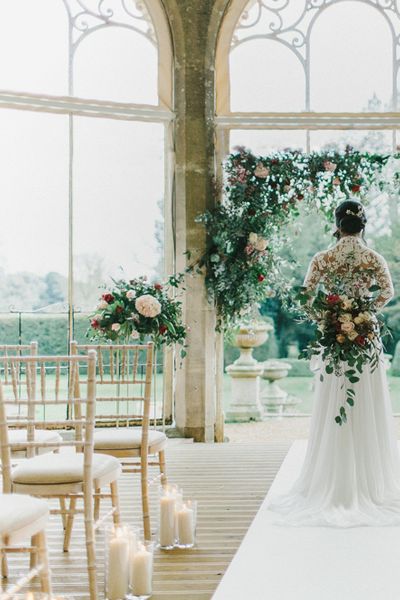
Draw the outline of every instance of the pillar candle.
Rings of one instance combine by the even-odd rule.
[[[160,547],[166,547],[173,546],[175,542],[175,506],[176,500],[175,495],[166,494],[160,497],[160,512],[159,535]]]
[[[107,586],[108,600],[120,600],[124,598],[128,592],[129,576],[129,537],[120,529],[115,529],[115,535],[110,540],[108,550],[108,573]]]
[[[133,577],[132,582],[132,593],[136,596],[150,596],[152,593],[152,582],[153,560],[153,556],[152,552],[147,550],[144,545],[140,545],[138,549],[134,554],[132,558],[132,573]]]
[[[177,513],[178,528],[179,544],[183,546],[186,545],[194,545],[194,511],[185,504],[181,508]]]
[[[182,508],[183,502],[183,496],[182,491],[178,490],[178,488],[177,487],[175,494],[175,539],[179,539],[178,523],[177,512]]]
[[[139,543],[137,534],[133,531],[132,531],[129,538],[130,544],[130,556],[129,560],[130,564],[129,573],[130,584],[132,587],[133,583],[133,558],[136,552],[138,551]]]

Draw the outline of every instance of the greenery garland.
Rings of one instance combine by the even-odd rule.
[[[381,174],[391,159],[397,160],[399,156],[384,155],[360,152],[348,146],[343,153],[332,151],[305,153],[290,150],[273,153],[267,156],[257,156],[240,146],[226,160],[223,200],[211,210],[199,216],[197,221],[203,223],[208,233],[208,246],[198,265],[206,271],[206,283],[210,299],[216,303],[218,318],[218,329],[229,327],[259,302],[278,294],[284,297],[290,289],[289,280],[283,275],[279,257],[280,248],[288,241],[285,234],[288,224],[299,215],[300,205],[306,206],[308,210],[318,210],[324,214],[328,221],[332,221],[335,209],[339,202],[351,196],[366,202],[371,188],[381,193],[389,182]],[[399,183],[399,171],[395,169],[390,184]]]

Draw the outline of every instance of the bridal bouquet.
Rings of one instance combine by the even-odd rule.
[[[170,292],[171,288],[177,288],[180,282],[180,277],[170,277],[166,284],[156,283],[149,283],[145,276],[127,281],[123,280],[115,281],[112,289],[103,293],[99,301],[96,311],[91,317],[88,335],[93,339],[98,340],[121,341],[126,343],[129,341],[142,340],[147,336],[153,340],[156,346],[178,344],[182,345],[181,356],[185,357],[185,350],[186,328],[182,321],[182,306],[179,300],[171,296]]]
[[[302,309],[302,320],[311,321],[317,325],[315,337],[301,353],[301,358],[310,358],[314,355],[321,355],[327,374],[344,375],[346,391],[346,402],[349,407],[354,406],[355,391],[351,385],[357,383],[365,365],[369,364],[372,371],[377,367],[382,349],[382,336],[387,334],[387,329],[384,323],[377,314],[375,304],[380,288],[376,285],[369,288],[369,294],[356,297],[349,297],[339,286],[329,293],[320,290],[316,294],[310,292],[305,288],[301,288],[298,297]],[[340,425],[347,422],[346,407],[341,406],[335,420]]]

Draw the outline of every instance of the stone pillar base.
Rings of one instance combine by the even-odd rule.
[[[242,422],[257,421],[261,420],[263,412],[260,403],[260,389],[259,378],[263,370],[262,365],[256,364],[241,366],[234,364],[227,367],[226,371],[231,378],[231,386],[232,400],[229,408],[226,414],[226,420],[232,422]]]
[[[209,432],[208,428],[207,430],[203,427],[192,427],[188,426],[186,427],[176,427],[176,432],[178,433],[174,437],[188,438],[193,439],[194,442],[199,442],[214,443],[215,434],[213,427]]]

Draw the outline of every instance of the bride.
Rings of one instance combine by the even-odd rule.
[[[268,508],[285,516],[279,518],[279,524],[349,527],[365,525],[374,526],[400,524],[400,462],[384,362],[382,354],[378,367],[373,371],[367,363],[364,367],[359,382],[355,384],[355,406],[347,411],[348,422],[341,427],[334,421],[340,406],[346,405],[344,376],[326,374],[321,360],[314,370],[318,371],[315,383],[315,397],[309,441],[305,460],[299,477],[287,495],[271,499]],[[353,199],[340,204],[335,212],[338,240],[334,248],[318,253],[312,260],[303,285],[312,291],[329,280],[333,276],[344,276],[350,287],[367,291],[374,283],[380,286],[379,296],[375,302],[378,311],[393,297],[393,287],[389,271],[384,258],[366,246],[364,239],[364,231],[367,220],[362,205]],[[322,381],[319,376],[322,368],[324,373]],[[350,289],[346,292],[352,298]]]

